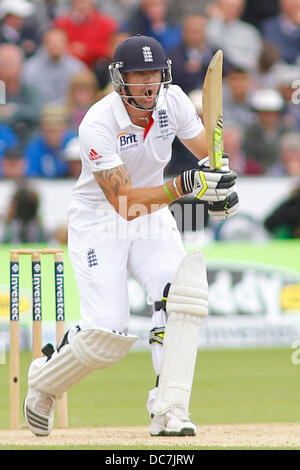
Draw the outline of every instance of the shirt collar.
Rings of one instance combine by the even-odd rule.
[[[124,129],[132,125],[132,123],[121,98],[117,92],[114,92],[113,108],[113,112],[116,120],[120,128],[120,129]]]

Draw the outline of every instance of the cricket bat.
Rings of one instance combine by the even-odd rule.
[[[222,81],[223,59],[223,50],[218,50],[212,58],[207,70],[202,91],[202,109],[204,125],[206,133],[209,160],[211,169],[220,169],[222,164],[223,144],[223,122],[222,99]]]

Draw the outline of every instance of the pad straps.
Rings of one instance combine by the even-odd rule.
[[[171,284],[172,283],[167,283],[164,289],[163,294],[162,300],[154,302],[155,311],[158,311],[162,309],[165,311],[166,311],[166,304],[169,291]]]

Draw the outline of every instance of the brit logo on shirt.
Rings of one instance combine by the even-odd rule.
[[[128,134],[130,133],[123,132],[123,133],[118,134],[117,138],[119,142],[119,145],[120,151],[129,150],[130,150],[138,146],[138,142],[137,135],[133,133]]]
[[[96,249],[90,248],[87,253],[88,267],[98,266],[98,262],[95,250]]]
[[[162,109],[158,111],[158,115],[159,127],[162,128],[168,127],[168,118],[166,110]]]

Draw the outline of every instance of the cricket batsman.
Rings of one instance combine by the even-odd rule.
[[[92,371],[108,367],[120,360],[131,348],[138,337],[128,332],[130,314],[127,283],[128,272],[141,282],[147,294],[148,302],[154,306],[150,339],[152,359],[157,378],[156,386],[149,392],[147,407],[151,421],[150,434],[154,436],[169,435],[196,435],[196,426],[189,418],[189,406],[201,323],[208,313],[208,291],[205,260],[201,252],[186,253],[177,225],[168,207],[171,203],[188,194],[208,203],[209,214],[219,220],[226,219],[237,213],[236,173],[230,170],[228,156],[224,154],[220,170],[210,170],[204,127],[191,102],[181,88],[172,84],[171,63],[160,44],[152,37],[136,35],[125,40],[117,47],[110,70],[114,91],[93,105],[86,114],[79,128],[82,168],[81,174],[74,188],[69,215],[68,248],[79,292],[81,319],[62,339],[54,352],[31,362],[28,374],[28,391],[24,404],[24,414],[30,430],[37,435],[49,435],[53,426],[54,409],[57,398]],[[171,157],[171,148],[175,135],[199,160],[199,166],[164,182],[163,172]]]

